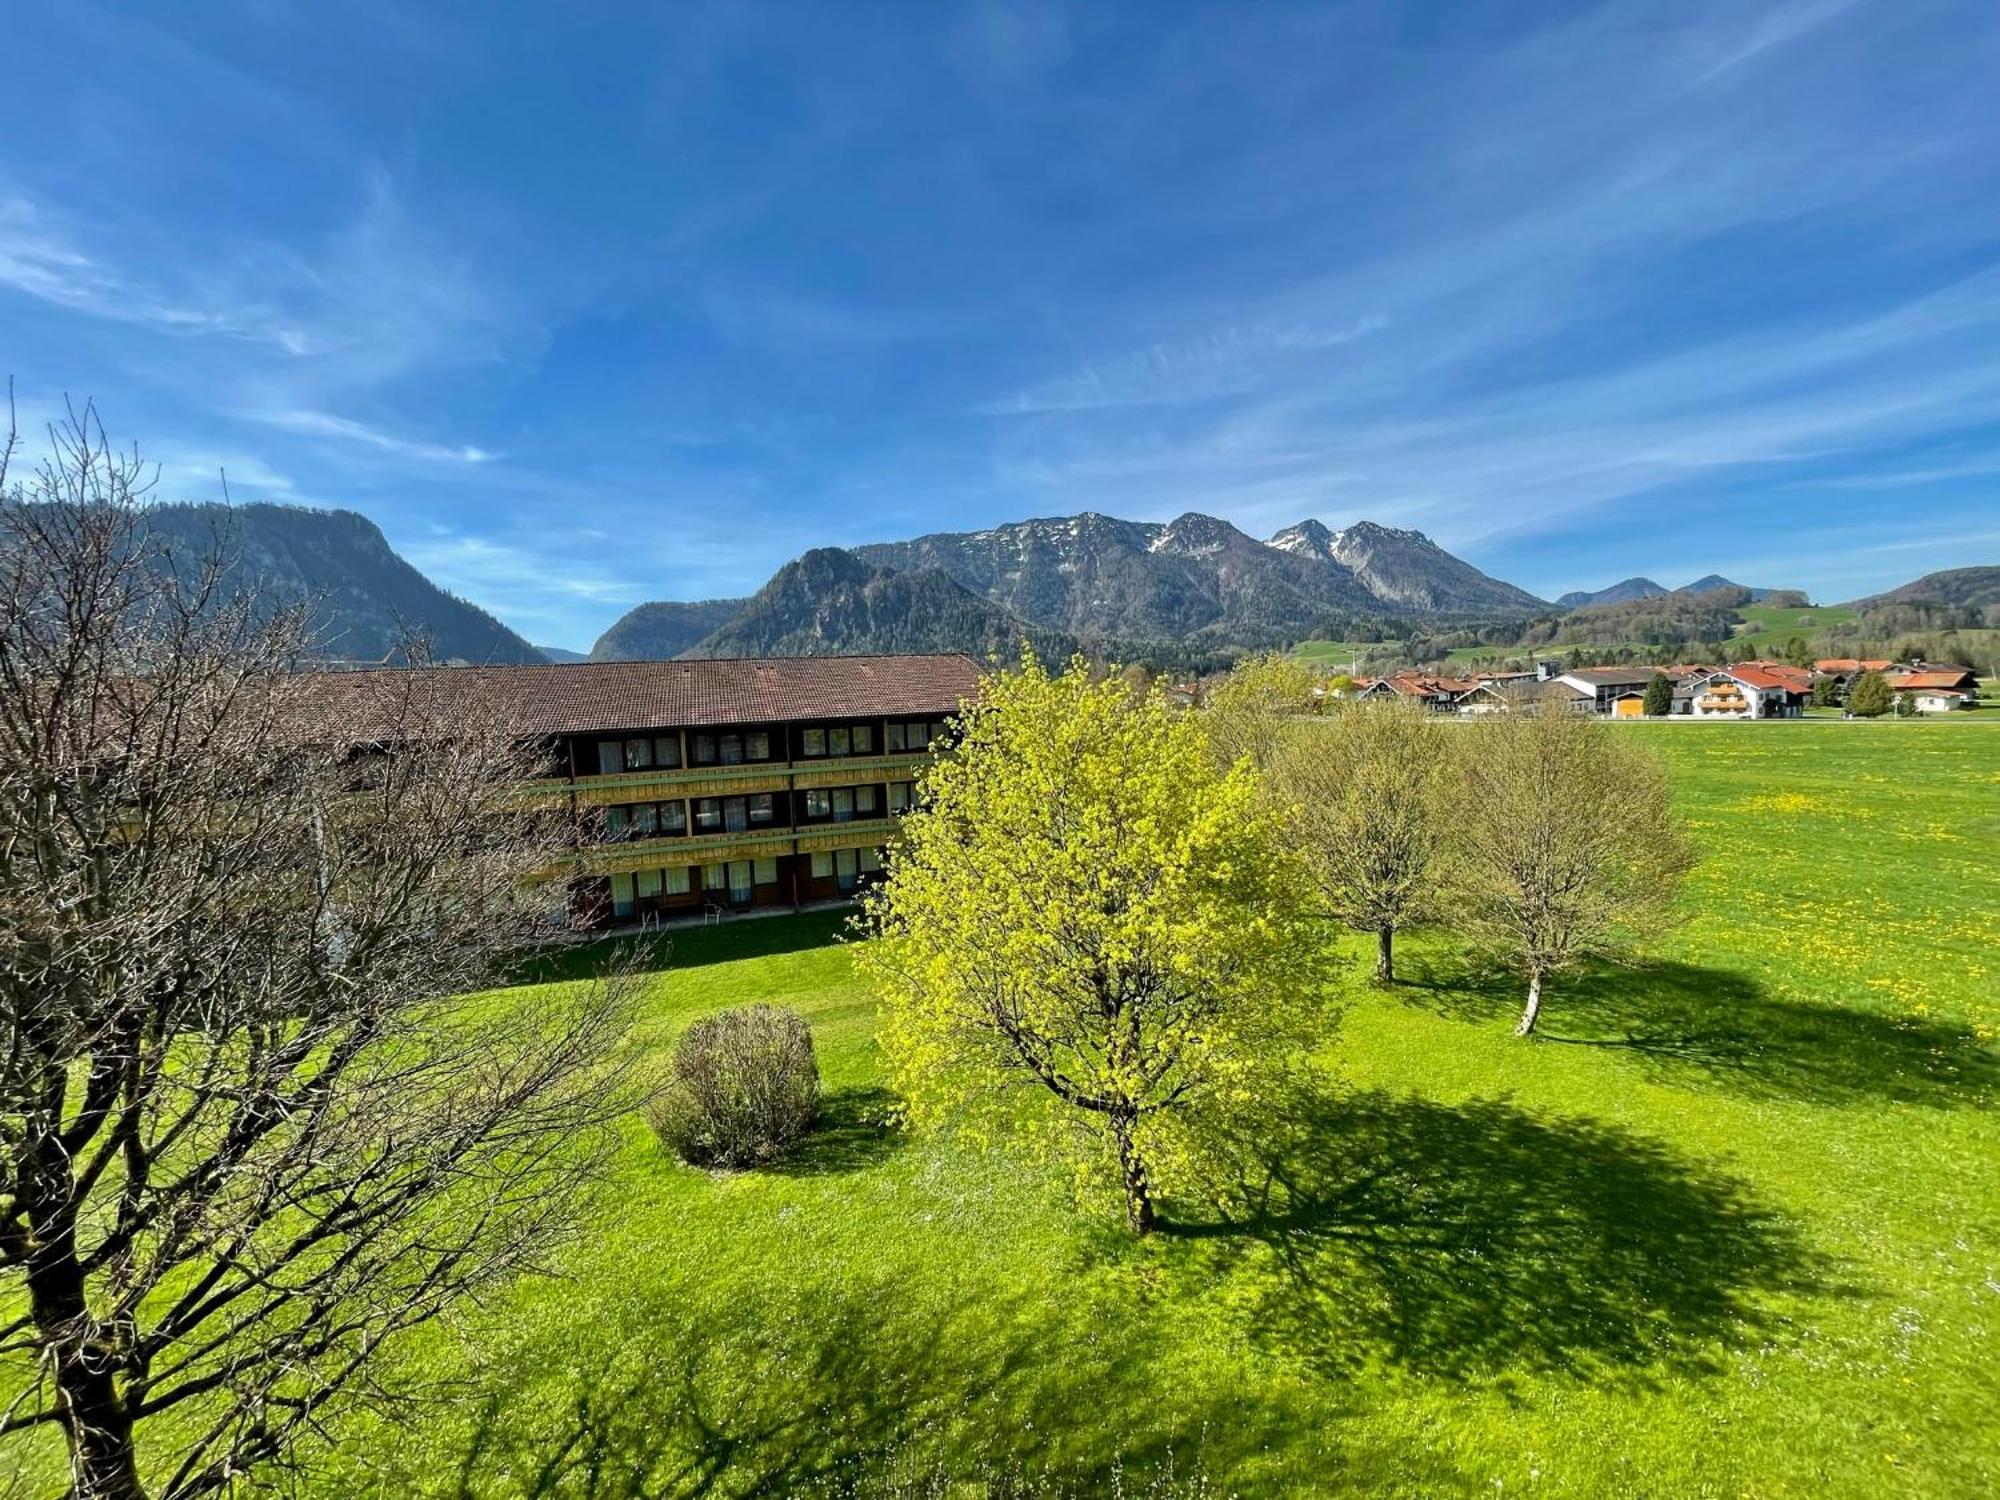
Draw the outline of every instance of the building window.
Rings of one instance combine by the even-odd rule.
[[[619,774],[624,770],[623,745],[621,741],[607,740],[598,742],[598,774]]]
[[[658,828],[658,814],[656,806],[652,804],[642,804],[631,808],[631,836],[638,838],[648,838],[656,835]]]
[[[615,874],[610,877],[613,916],[618,917],[630,917],[634,909],[634,886],[633,877],[629,874]]]
[[[887,791],[887,802],[889,811],[896,813],[906,812],[913,804],[914,783],[906,781],[889,783]]]
[[[775,858],[762,858],[754,861],[754,883],[759,886],[775,885],[778,880],[778,866]]]
[[[635,738],[624,741],[624,763],[627,770],[637,770],[649,768],[653,765],[652,744],[651,738]]]
[[[859,866],[861,871],[865,873],[879,872],[882,867],[882,863],[880,850],[872,846],[859,851]]]
[[[857,813],[872,815],[877,811],[877,789],[873,784],[860,786],[854,789],[854,800]]]
[[[801,742],[801,755],[807,757],[822,757],[827,753],[826,742],[826,731],[818,728],[808,728],[802,731]]]
[[[603,832],[605,840],[610,841],[620,840],[627,836],[630,822],[627,808],[616,806],[603,809]]]
[[[810,871],[813,879],[825,879],[831,877],[834,872],[833,854],[825,852],[815,852],[810,857]]]
[[[804,792],[804,816],[808,819],[822,819],[830,816],[831,806],[829,793],[823,789],[810,789]]]
[[[838,890],[851,893],[856,887],[858,882],[858,852],[853,849],[835,850],[834,865]]]
[[[733,832],[744,831],[748,825],[746,799],[740,796],[724,799],[724,823],[727,830]]]
[[[695,765],[712,765],[716,763],[718,754],[716,737],[711,734],[698,734],[693,736],[691,744],[692,760]]]
[[[752,825],[769,825],[775,821],[775,803],[773,793],[752,794],[748,799],[748,818]]]
[[[722,891],[726,886],[725,866],[719,862],[702,865],[702,884],[704,892],[713,894]]]
[[[658,870],[640,871],[635,877],[637,897],[641,899],[654,898],[660,894],[662,885],[662,873]]]
[[[757,762],[767,761],[771,759],[769,732],[749,732],[744,737],[744,754],[746,760]]]
[[[855,754],[867,754],[873,752],[874,744],[873,729],[872,725],[858,725],[852,729],[852,747]]]
[[[729,733],[719,736],[720,760],[722,764],[730,765],[741,764],[744,759],[743,737],[739,734]]]
[[[678,767],[681,762],[679,736],[659,736],[654,739],[654,765],[660,767]]]
[[[832,815],[835,821],[851,821],[854,815],[855,798],[853,788],[838,788],[831,791],[831,801]]]
[[[845,727],[830,729],[827,733],[828,754],[832,756],[845,756],[851,753],[851,731]]]
[[[926,751],[935,742],[944,738],[947,726],[943,720],[919,720],[893,721],[887,725],[886,736],[887,749],[891,752],[918,753]]]
[[[686,807],[684,802],[678,800],[659,804],[659,825],[661,833],[676,836],[683,835],[686,831]]]
[[[753,867],[751,861],[731,861],[727,867],[728,895],[732,903],[747,904],[753,899]]]
[[[664,871],[664,889],[668,895],[685,895],[691,891],[691,871],[688,867],[669,868]]]
[[[694,825],[698,833],[721,831],[723,820],[722,800],[716,798],[701,798],[694,801]]]

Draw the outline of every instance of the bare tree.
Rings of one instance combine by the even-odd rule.
[[[1528,991],[1517,1034],[1530,1035],[1539,1017],[1545,980],[1568,967],[1657,931],[1669,920],[1675,895],[1695,856],[1672,813],[1669,781],[1658,758],[1620,732],[1587,716],[1547,704],[1537,713],[1508,713],[1466,728],[1464,794],[1455,809],[1454,916],[1477,938],[1521,967]]]
[[[1323,909],[1342,923],[1377,937],[1376,980],[1393,983],[1395,932],[1437,912],[1451,817],[1451,727],[1422,705],[1394,700],[1349,704],[1323,721],[1296,725],[1269,745],[1266,783],[1286,807],[1285,836],[1308,871]]]
[[[164,556],[147,541],[138,458],[111,451],[88,408],[51,433],[51,455],[25,480],[0,472],[0,1447],[51,1425],[66,1439],[73,1496],[91,1500],[218,1491],[255,1465],[295,1458],[341,1403],[395,1394],[380,1353],[395,1336],[525,1267],[574,1226],[624,1100],[605,1072],[624,1027],[622,986],[551,987],[501,1006],[466,1003],[538,929],[534,876],[562,831],[513,795],[531,765],[506,729],[442,701],[433,672],[377,672],[330,680],[289,673],[305,643],[303,620],[236,589],[221,556]]]

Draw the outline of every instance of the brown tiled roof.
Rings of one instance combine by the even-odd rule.
[[[302,680],[315,738],[360,742],[383,738],[402,701],[416,701],[431,722],[476,719],[527,737],[686,726],[946,714],[977,693],[981,669],[968,655],[943,654],[678,661],[647,661],[375,670],[310,674]]]
[[[1923,689],[1959,689],[1972,674],[1965,670],[1913,671],[1888,678],[1891,687],[1896,690]]]
[[[1803,672],[1785,667],[1746,663],[1738,663],[1726,669],[1726,674],[1744,684],[1765,691],[1779,690],[1796,693],[1806,692],[1809,685]]]
[[[1817,660],[1814,665],[1819,672],[1830,674],[1848,674],[1865,670],[1884,671],[1895,665],[1892,661],[1885,659],[1834,658]]]

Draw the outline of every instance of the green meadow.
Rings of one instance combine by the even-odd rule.
[[[1817,634],[1837,626],[1854,624],[1859,618],[1855,609],[1839,606],[1812,606],[1800,608],[1783,608],[1761,603],[1741,605],[1736,612],[1745,625],[1734,638],[1752,643],[1760,650],[1780,647],[1795,635],[1810,640]]]
[[[1168,1203],[1169,1227],[1144,1244],[1125,1238],[1112,1200],[1086,1199],[1006,1151],[905,1135],[890,1126],[872,1001],[826,913],[691,930],[656,950],[641,1043],[661,1055],[693,1016],[754,1000],[794,1005],[811,1020],[830,1094],[823,1127],[774,1169],[717,1177],[679,1166],[638,1126],[594,1224],[551,1270],[401,1351],[439,1390],[400,1421],[348,1425],[331,1469],[301,1483],[320,1497],[613,1497],[723,1495],[1988,1496],[2000,1491],[2000,985],[1991,922],[2000,905],[2000,733],[1985,725],[1635,725],[1674,765],[1679,803],[1706,858],[1685,895],[1685,924],[1652,940],[1641,967],[1600,969],[1552,991],[1540,1041],[1513,1039],[1514,984],[1474,964],[1445,933],[1409,941],[1397,988],[1364,987],[1359,943],[1342,939],[1329,957],[1349,991],[1323,1085],[1270,1101],[1226,1198]]]

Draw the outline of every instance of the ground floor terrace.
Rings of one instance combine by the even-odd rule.
[[[881,873],[884,847],[878,842],[859,843],[788,838],[765,845],[743,843],[686,863],[684,850],[674,862],[642,863],[635,868],[571,879],[566,888],[569,916],[577,925],[593,929],[727,912],[795,909],[852,898]],[[796,848],[801,843],[826,847]]]

